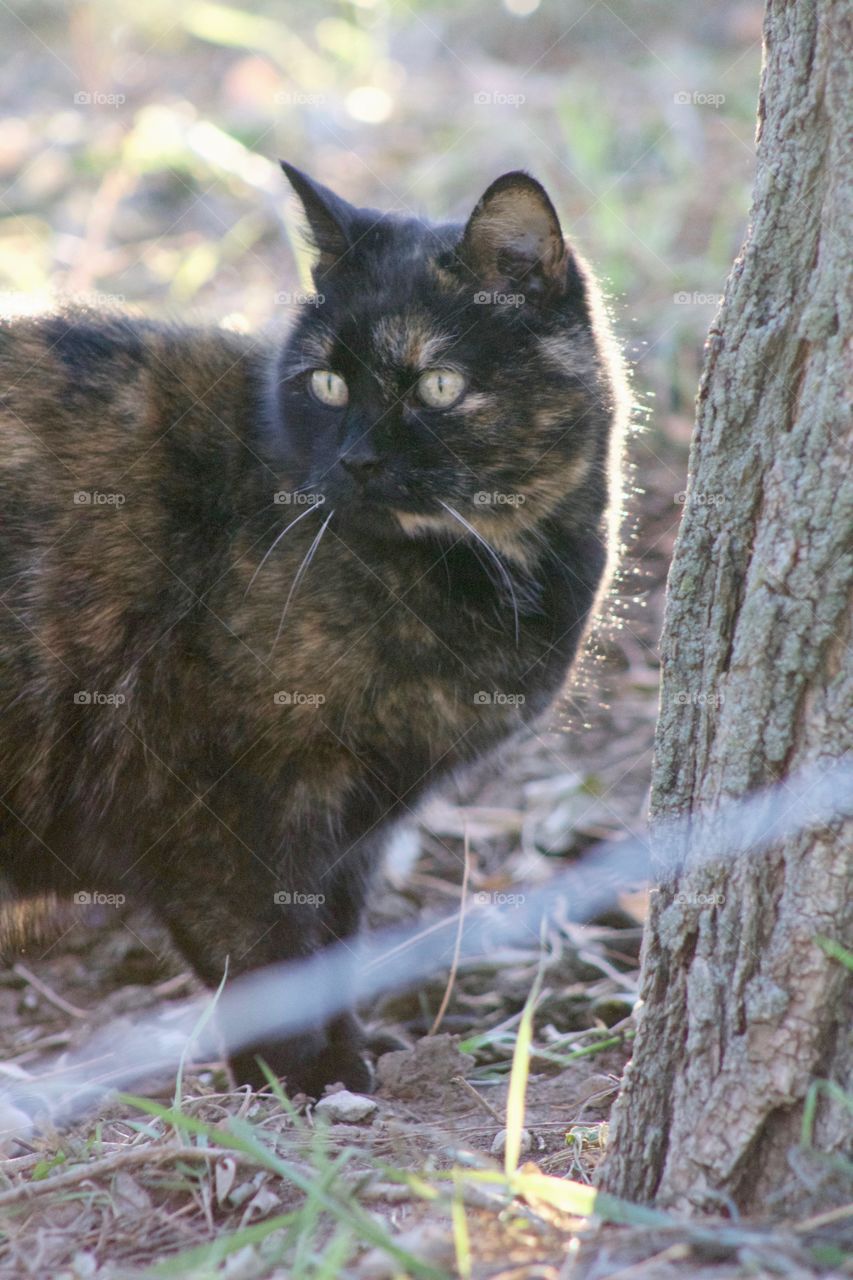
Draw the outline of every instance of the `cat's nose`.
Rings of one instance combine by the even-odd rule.
[[[366,480],[374,476],[381,469],[381,460],[370,450],[354,450],[340,457],[339,461],[342,467],[355,479]]]

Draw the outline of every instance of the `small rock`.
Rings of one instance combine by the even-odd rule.
[[[353,1093],[347,1090],[342,1090],[324,1097],[315,1104],[314,1111],[333,1122],[346,1123],[361,1123],[372,1118],[377,1109],[377,1103],[371,1098]]]
[[[74,1254],[71,1265],[73,1276],[78,1280],[89,1280],[97,1275],[98,1263],[94,1254],[88,1251],[79,1251]]]
[[[507,1130],[503,1129],[497,1134],[491,1146],[491,1154],[495,1156],[503,1156],[505,1152],[507,1141]],[[533,1144],[532,1137],[528,1130],[523,1129],[521,1135],[520,1154],[526,1154],[530,1152]]]

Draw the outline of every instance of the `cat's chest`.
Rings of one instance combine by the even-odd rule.
[[[231,650],[227,658],[245,671],[254,662],[257,715],[240,718],[249,731],[263,730],[274,757],[302,774],[327,752],[351,754],[379,772],[430,770],[441,760],[449,767],[482,754],[539,714],[560,687],[568,662],[555,638],[562,629],[553,611],[559,594],[544,592],[533,608],[521,589],[499,590],[492,579],[467,563],[445,564],[441,558],[371,559],[339,541],[328,541],[293,590],[276,590],[275,577],[254,586],[248,595],[239,636],[222,637]]]
[[[318,628],[316,614],[297,615],[283,636],[279,667],[283,673],[277,704],[280,729],[303,741],[315,741],[327,735],[384,753],[398,751],[435,758],[469,739],[482,745],[502,738],[541,710],[561,682],[560,657],[546,645],[540,620],[533,624],[508,610],[502,618],[499,608],[447,611],[430,608],[431,601],[415,592],[383,609],[360,611],[351,598],[347,627],[326,616],[324,627]]]
[[[474,694],[485,681],[523,679],[533,672],[553,637],[555,600],[539,584],[505,572],[503,581],[484,571],[480,563],[451,565],[433,556],[367,561],[348,548],[330,547],[326,560],[318,559],[316,577],[293,612],[291,647],[312,664],[326,663],[346,681],[362,672],[373,681],[439,678]]]
[[[446,663],[431,661],[424,641],[401,654],[393,665],[377,662],[377,636],[369,648],[366,638],[347,651],[347,660],[324,674],[321,665],[306,667],[278,693],[268,711],[273,731],[265,740],[265,765],[273,781],[279,771],[287,786],[280,788],[288,809],[346,812],[356,797],[370,796],[384,810],[394,808],[399,800],[412,805],[421,791],[451,771],[477,759],[516,733],[542,707],[539,688],[532,694],[521,672],[511,676],[498,663],[492,671],[486,662],[475,669],[465,657]]]

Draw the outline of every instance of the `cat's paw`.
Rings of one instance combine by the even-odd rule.
[[[257,1089],[265,1087],[268,1082],[258,1060],[262,1059],[291,1095],[302,1093],[315,1098],[322,1097],[327,1085],[342,1084],[352,1092],[363,1093],[372,1091],[374,1083],[374,1074],[364,1054],[364,1036],[354,1016],[346,1015],[324,1030],[306,1032],[303,1036],[255,1045],[232,1056],[231,1065],[237,1085],[248,1084]]]

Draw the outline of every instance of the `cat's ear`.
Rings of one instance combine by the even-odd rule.
[[[459,252],[463,260],[481,283],[495,289],[518,292],[534,300],[566,292],[570,257],[553,204],[541,184],[521,170],[503,175],[490,185],[476,206],[466,226]]]
[[[326,187],[310,178],[296,167],[282,160],[280,164],[304,210],[311,243],[318,255],[313,268],[315,282],[319,280],[347,255],[352,245],[351,227],[357,211],[353,206]]]

